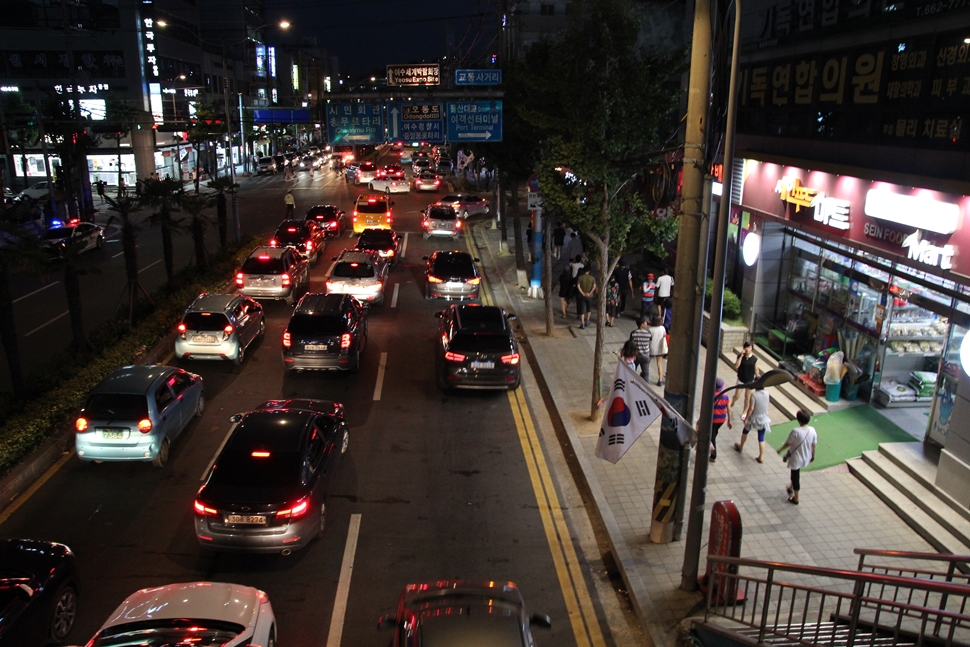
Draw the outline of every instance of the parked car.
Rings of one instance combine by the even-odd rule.
[[[257,160],[256,169],[258,175],[265,174],[276,174],[278,171],[278,165],[275,158],[266,156],[268,157],[262,157]]]
[[[453,194],[447,195],[438,200],[438,204],[448,205],[455,209],[459,216],[464,219],[472,215],[484,214],[488,214],[490,209],[488,200],[479,196],[465,193],[467,194]]]
[[[72,550],[63,544],[30,539],[2,539],[0,543],[0,647],[43,647],[49,644],[62,642],[75,625],[80,587],[77,568]]]
[[[296,250],[306,260],[313,264],[317,264],[326,244],[326,232],[313,220],[305,220],[289,219],[281,222],[270,242],[270,247],[288,247]]]
[[[298,293],[307,289],[309,285],[309,264],[296,250],[287,247],[277,248],[264,246],[256,248],[243,264],[235,279],[238,293],[252,298],[282,300],[291,305],[296,302]]]
[[[423,211],[424,216],[421,223],[423,239],[427,239],[432,236],[446,236],[456,240],[461,232],[462,223],[454,209],[449,206],[436,204],[432,204]]]
[[[50,228],[41,237],[40,244],[49,252],[56,255],[60,255],[72,248],[79,253],[91,250],[102,250],[104,243],[104,227],[93,223],[77,223],[79,224]]]
[[[346,225],[346,216],[345,212],[334,205],[316,205],[307,210],[305,219],[315,221],[324,231],[326,237],[337,237],[342,234]]]
[[[378,169],[375,163],[367,161],[360,163],[358,167],[354,182],[356,185],[368,183],[377,178],[377,171]]]
[[[204,385],[201,377],[181,369],[167,366],[125,366],[113,372],[91,391],[76,421],[76,452],[81,461],[144,461],[161,468],[167,463],[171,444],[194,417],[201,417],[205,407]]]
[[[452,251],[436,251],[430,256],[423,257],[426,261],[426,298],[430,299],[439,297],[449,299],[478,299],[481,279],[475,264],[479,259],[473,259],[470,254],[457,250]]]
[[[291,371],[318,370],[340,370],[355,373],[359,370],[361,354],[366,346],[367,334],[367,310],[354,296],[347,294],[327,294],[309,293],[303,297],[297,305],[282,337],[282,355],[285,368]]]
[[[34,184],[20,192],[16,197],[16,199],[21,200],[28,198],[34,200],[40,200],[46,198],[51,189],[50,184],[46,181],[42,181]]]
[[[92,639],[87,643],[87,647],[114,647],[141,646],[150,647],[199,645],[204,646],[245,646],[275,647],[277,636],[276,620],[269,598],[265,592],[248,586],[221,582],[193,582],[172,584],[142,589],[127,597],[112,613]]]
[[[388,266],[381,259],[376,251],[344,250],[339,256],[333,257],[333,263],[325,276],[327,294],[350,294],[363,303],[383,305],[384,299],[384,288],[387,282]]]
[[[441,180],[433,172],[427,171],[423,171],[417,174],[416,173],[413,183],[415,191],[431,191],[438,192],[440,189]]]
[[[436,381],[440,389],[459,388],[485,388],[516,389],[520,382],[520,357],[516,338],[509,322],[516,317],[508,314],[501,307],[472,304],[453,304],[447,309],[434,314],[440,319],[435,359]]]
[[[255,340],[264,337],[266,325],[262,306],[252,299],[238,295],[216,294],[202,294],[187,308],[177,328],[178,333],[175,340],[175,356],[179,361],[198,360],[220,360],[231,361],[238,365],[242,364],[246,351]]]
[[[381,259],[388,264],[395,264],[400,256],[400,249],[402,242],[402,237],[393,230],[377,228],[370,228],[363,231],[357,239],[354,249],[362,251],[376,251]]]
[[[513,582],[448,580],[442,581],[407,585],[400,596],[396,612],[378,619],[378,628],[394,630],[391,647],[408,647],[415,645],[439,644],[435,639],[440,638],[443,645],[488,645],[494,647],[535,647],[531,627],[551,628],[551,620],[545,615],[528,615],[520,591]]]
[[[265,402],[254,410],[229,418],[235,426],[213,463],[193,504],[196,537],[203,547],[213,550],[289,554],[306,546],[312,539],[322,536],[325,527],[327,494],[341,457],[347,451],[349,436],[342,404],[319,400],[279,400]]]
[[[391,207],[395,204],[384,195],[361,195],[356,200],[352,217],[353,231],[358,234],[367,228],[383,228],[390,229],[392,225],[392,218]]]

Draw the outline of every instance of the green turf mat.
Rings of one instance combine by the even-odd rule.
[[[913,442],[915,438],[867,405],[861,405],[840,411],[814,416],[809,424],[815,428],[819,438],[816,453],[816,460],[802,471],[814,471],[840,464],[851,458],[861,456],[862,452],[877,449],[880,443],[889,442]],[[772,426],[772,431],[767,438],[768,444],[776,450],[785,442],[790,431],[799,424],[795,420],[781,424]]]

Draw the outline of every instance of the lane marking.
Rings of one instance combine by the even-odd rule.
[[[20,297],[11,302],[15,304],[25,299],[51,287],[61,282],[59,281],[55,281]]]
[[[63,456],[59,459],[36,481],[25,491],[10,504],[0,515],[0,526],[4,523],[28,500],[74,455],[75,449],[72,447],[69,451],[65,452]]]
[[[394,286],[390,308],[396,308],[398,300],[400,285],[398,282]]]
[[[124,250],[120,252],[115,254],[111,256],[112,260],[114,258],[116,258],[124,254]]]
[[[352,576],[362,514],[356,513],[351,515],[342,563],[336,591],[334,604],[327,641],[327,647],[340,647],[349,595],[349,589]]]
[[[404,258],[406,254],[409,236],[409,232],[405,232],[404,239],[401,250],[400,258]]]
[[[47,322],[28,332],[23,337],[28,337],[39,331],[69,314],[69,311],[65,311]]]
[[[377,377],[375,387],[373,398],[374,401],[378,401],[381,399],[382,389],[386,365],[387,355],[386,351],[381,353],[381,354]]]
[[[236,427],[238,423],[232,423],[228,431],[200,477],[200,481],[204,481],[216,459],[221,452],[228,440],[231,434]]]
[[[491,306],[495,304],[494,298],[491,292],[484,268],[483,264],[480,260],[477,264],[479,268],[480,284],[479,299],[483,305]],[[476,251],[473,247],[473,237],[470,229],[464,229],[465,242],[472,259],[477,258]]]
[[[160,259],[138,270],[138,273],[141,273],[157,264],[161,263],[162,259]]]

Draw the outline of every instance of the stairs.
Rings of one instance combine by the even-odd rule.
[[[841,622],[829,622],[768,626],[762,642],[758,643],[759,629],[755,627],[731,627],[710,621],[702,624],[696,622],[693,627],[703,647],[734,647],[743,646],[803,647],[807,645],[825,645],[829,647],[849,647],[849,625]],[[897,638],[878,630],[874,632],[871,626],[859,626],[854,637],[853,645],[864,645],[868,647],[916,647],[916,640],[901,636]]]
[[[802,408],[808,411],[814,416],[828,412],[829,403],[800,388],[796,381],[776,387],[769,387],[765,390],[769,393],[771,403],[791,419],[795,419],[796,412]],[[762,373],[779,367],[779,362],[767,352],[754,344],[754,353],[758,358],[758,368]],[[730,354],[722,353],[722,359],[732,365],[741,353],[741,347],[735,347]]]

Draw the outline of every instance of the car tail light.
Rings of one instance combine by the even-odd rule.
[[[313,243],[312,240],[307,240],[305,244],[305,248],[308,253],[312,251],[313,247]]]
[[[186,325],[184,323],[180,323],[177,327],[178,332],[181,338],[182,339],[186,339],[186,334],[185,334],[187,329]]]
[[[436,186],[440,185],[440,180],[436,179],[434,181],[434,185]]]
[[[476,278],[472,278],[467,281],[468,284],[476,285],[480,284],[481,279],[479,278],[481,277],[474,277]]]
[[[520,356],[518,352],[502,356],[501,359],[504,364],[515,365],[519,363]]]
[[[75,425],[77,433],[84,433],[88,431],[88,421],[83,417],[79,417],[76,421]]]
[[[385,255],[388,257],[392,257],[395,255],[395,251],[393,250],[386,250]]]
[[[235,279],[237,286],[238,286],[242,287],[244,282],[244,275],[241,273],[237,273]]]
[[[458,362],[465,362],[466,356],[462,354],[454,353],[449,351],[445,353],[445,358],[447,361]]]
[[[269,241],[269,245],[272,247],[277,247],[278,245],[278,240],[274,239],[272,239]]]
[[[294,503],[290,508],[279,510],[276,514],[276,519],[297,519],[305,515],[309,509],[309,503],[308,499],[302,499]]]
[[[462,225],[462,223],[460,220],[456,220],[456,229],[460,229]]]
[[[288,330],[283,334],[282,341],[283,347],[290,348],[292,344],[291,334]]]
[[[232,325],[226,325],[224,328],[224,340],[229,338],[229,337],[232,333],[234,329]]]
[[[281,276],[282,287],[289,287],[291,283],[291,279],[289,275],[287,273],[283,273]]]
[[[206,517],[207,516],[218,516],[218,511],[205,505],[202,501],[196,499],[193,504],[193,508],[195,513],[200,516]]]
[[[348,333],[343,333],[341,336],[340,345],[341,349],[348,349],[351,345],[351,335]]]
[[[286,229],[288,233],[296,233],[297,231],[298,230],[294,227],[290,227]]]
[[[442,283],[443,279],[440,278],[432,275],[433,276],[428,276],[428,279],[429,283]]]
[[[353,213],[353,221],[356,222],[357,220],[358,214],[356,210]]]
[[[141,433],[146,434],[150,432],[153,426],[151,419],[144,418],[138,422],[138,429]]]

